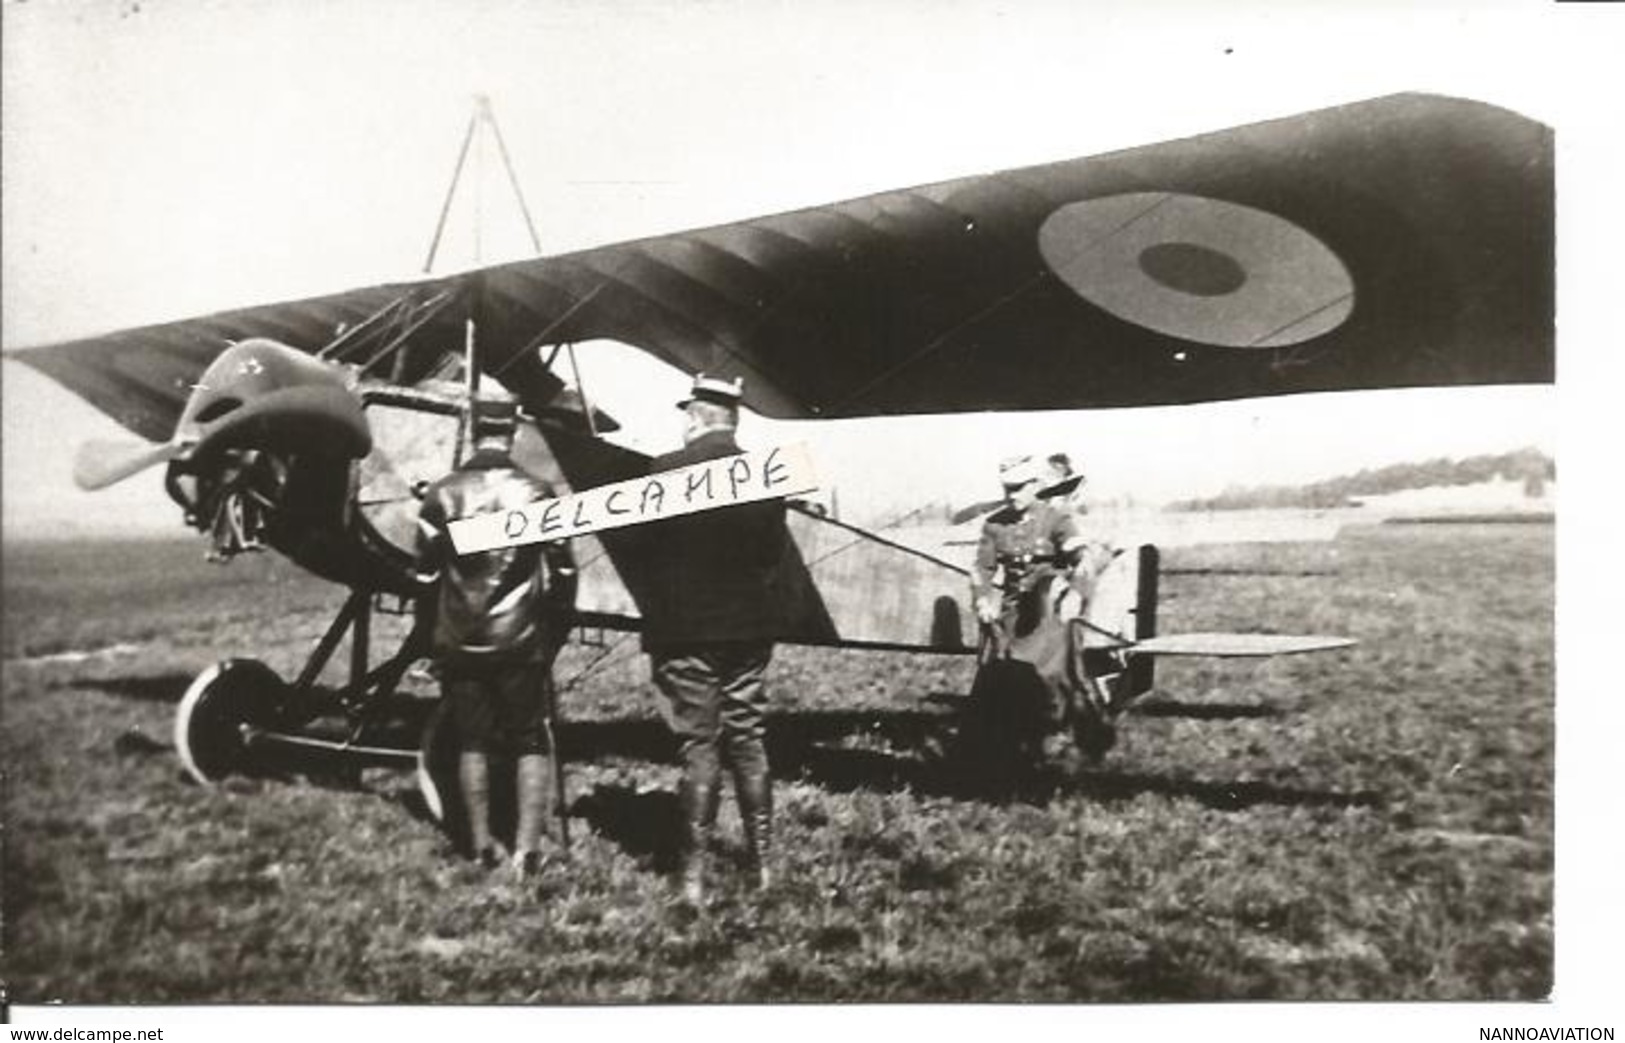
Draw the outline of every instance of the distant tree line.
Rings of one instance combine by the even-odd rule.
[[[1421,488],[1470,485],[1498,478],[1523,481],[1530,495],[1539,495],[1546,482],[1556,480],[1555,462],[1536,448],[1524,448],[1513,452],[1456,459],[1442,457],[1421,462],[1401,463],[1301,485],[1231,486],[1216,496],[1176,501],[1166,507],[1172,511],[1202,511],[1271,508],[1331,508],[1351,505],[1361,497]]]

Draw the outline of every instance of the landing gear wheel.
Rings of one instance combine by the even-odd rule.
[[[174,744],[187,774],[205,787],[246,766],[249,761],[243,726],[265,726],[276,720],[281,708],[287,685],[264,663],[249,659],[229,659],[213,665],[198,676],[188,688],[176,710]]]

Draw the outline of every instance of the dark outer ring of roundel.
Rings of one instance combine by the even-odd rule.
[[[1354,307],[1355,288],[1347,267],[1326,244],[1296,224],[1276,214],[1230,202],[1180,193],[1142,192],[1102,197],[1065,204],[1046,217],[1038,232],[1040,256],[1060,280],[1083,299],[1122,320],[1190,342],[1237,348],[1271,348],[1300,343],[1331,332],[1346,321]]]

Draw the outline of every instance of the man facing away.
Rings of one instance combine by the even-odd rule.
[[[551,664],[568,630],[575,597],[576,570],[568,541],[510,547],[457,556],[449,538],[450,522],[486,512],[516,508],[555,495],[551,485],[521,469],[511,458],[518,408],[512,400],[481,396],[472,402],[474,453],[427,490],[419,517],[419,579],[433,584],[433,648],[441,669],[442,689],[460,740],[458,774],[472,855],[490,870],[501,864],[502,855],[492,836],[490,817],[490,756],[502,753],[515,759],[517,816],[513,861],[520,875],[534,875],[542,864],[541,844],[552,781]]]
[[[653,681],[664,698],[667,720],[679,743],[682,770],[679,797],[683,820],[679,873],[685,899],[698,904],[704,896],[704,856],[718,813],[723,762],[730,769],[756,886],[766,887],[770,879],[772,788],[765,746],[766,674],[776,640],[783,632],[779,569],[789,538],[782,499],[708,510],[647,526],[652,574],[642,642],[650,657]],[[699,375],[679,407],[684,411],[684,447],[652,461],[654,473],[741,453],[735,438],[743,385]]]

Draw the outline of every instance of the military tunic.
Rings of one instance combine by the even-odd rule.
[[[784,501],[770,500],[689,514],[650,524],[639,536],[649,550],[646,579],[648,596],[642,605],[644,648],[684,644],[754,641],[767,643],[784,635],[786,628],[785,600],[780,575],[789,541]],[[715,430],[701,435],[681,449],[653,459],[650,472],[657,473],[742,453],[731,431]]]
[[[1039,501],[1023,512],[1007,505],[989,517],[984,524],[973,569],[973,592],[978,603],[998,592],[1006,609],[1021,595],[1031,590],[1042,576],[1053,574],[1053,566],[1059,562],[1069,563],[1082,542],[1074,513]]]
[[[540,752],[544,745],[545,686],[549,684],[552,658],[565,638],[577,583],[569,541],[503,548],[458,557],[449,538],[450,522],[486,511],[516,507],[554,494],[551,486],[518,468],[506,453],[483,448],[427,490],[419,519],[419,576],[433,583],[433,647],[440,664],[443,691],[467,750],[486,753],[501,745],[518,754]]]

